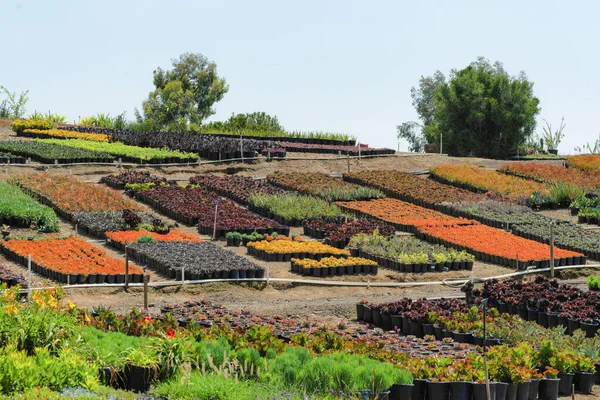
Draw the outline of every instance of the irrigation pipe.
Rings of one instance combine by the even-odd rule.
[[[538,268],[529,270],[482,278],[477,277],[471,278],[450,278],[439,281],[411,282],[356,282],[332,281],[279,278],[255,278],[233,279],[217,279],[174,281],[149,282],[147,287],[169,287],[223,282],[228,283],[253,282],[271,282],[292,283],[323,286],[358,287],[408,287],[431,286],[446,286],[454,288],[458,288],[468,282],[478,283],[493,279],[501,279],[541,273],[550,271],[550,268]],[[125,284],[85,284],[67,285],[61,287],[64,289],[116,288],[124,288]],[[561,270],[587,268],[600,268],[600,264],[555,267],[555,270]],[[32,287],[31,290],[38,290],[55,289],[55,287]],[[143,288],[143,283],[129,283],[129,287],[136,287]],[[27,289],[21,289],[21,293],[27,293]]]

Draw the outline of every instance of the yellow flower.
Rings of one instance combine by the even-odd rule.
[[[17,306],[14,304],[9,305],[4,307],[4,311],[7,315],[11,316],[17,314],[18,310]]]
[[[68,301],[67,305],[69,310],[72,310],[76,308],[76,305],[69,300]]]

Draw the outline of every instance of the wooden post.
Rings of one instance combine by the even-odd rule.
[[[350,173],[350,155],[348,151],[347,156],[347,163],[348,173]]]
[[[32,270],[31,259],[31,255],[28,255],[28,281],[27,296],[28,302],[31,301],[31,290]]]
[[[217,198],[215,205],[215,212],[213,230],[213,240],[216,240],[216,233],[218,209],[218,200]]]
[[[183,286],[185,283],[185,266],[183,268],[182,266],[181,282]]]
[[[125,248],[125,291],[128,291],[129,283],[129,257],[128,246],[126,243]]]
[[[143,281],[144,301],[144,310],[146,310],[147,312],[148,306],[148,276],[146,270],[147,270],[146,265],[143,269]]]
[[[550,272],[551,278],[554,278],[555,274],[554,267],[554,235],[553,231],[554,221],[551,221],[550,224]]]

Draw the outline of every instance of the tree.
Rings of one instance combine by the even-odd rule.
[[[412,87],[411,92],[412,104],[419,116],[421,124],[414,121],[409,121],[397,126],[397,137],[404,139],[409,142],[409,150],[415,152],[422,152],[424,144],[428,142],[427,134],[428,128],[433,121],[436,107],[435,102],[435,95],[436,91],[441,85],[445,84],[445,77],[440,71],[436,71],[431,77],[425,77],[421,76],[418,88]]]
[[[536,124],[535,116],[540,112],[539,99],[533,95],[533,83],[529,82],[524,72],[520,73],[518,77],[510,77],[499,61],[491,65],[484,57],[479,59],[461,71],[452,70],[449,82],[442,84],[435,92],[434,100],[435,104],[434,118],[427,133],[434,142],[439,144],[441,135],[443,135],[443,150],[452,156],[473,156],[493,158],[508,158],[516,153],[517,148],[521,145],[533,134]]]
[[[12,93],[6,88],[0,85],[0,93],[4,93],[7,98],[0,102],[0,118],[21,118],[25,115],[26,111],[26,105],[29,99],[27,96],[29,90],[22,92],[17,96],[16,92]]]
[[[165,70],[158,68],[153,73],[153,81],[156,89],[150,93],[147,100],[143,102],[142,107],[144,117],[136,110],[138,122],[146,121],[151,123],[155,128],[160,129],[187,130],[192,125],[199,125],[207,118],[215,113],[213,105],[222,99],[229,89],[225,79],[218,76],[215,63],[200,54],[184,53],[177,59],[172,60],[172,70]]]

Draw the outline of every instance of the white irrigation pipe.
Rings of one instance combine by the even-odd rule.
[[[470,281],[479,282],[483,282],[493,279],[501,279],[540,273],[549,272],[550,268],[537,268],[528,270],[489,277],[457,278],[451,278],[440,281],[410,282],[359,282],[331,281],[300,279],[274,278],[216,279],[176,281],[149,282],[147,287],[161,287],[180,286],[194,284],[202,284],[223,282],[228,283],[253,282],[272,282],[293,283],[326,286],[373,287],[407,287],[430,286],[441,286],[458,287]],[[125,287],[125,284],[91,284],[69,285],[61,286],[65,289],[112,288]],[[555,268],[555,270],[577,269],[584,268],[600,268],[600,264],[592,264],[588,265],[564,266]],[[143,287],[143,283],[129,283],[129,287]],[[30,289],[35,290],[53,289],[56,287],[38,287]],[[21,293],[27,293],[27,289],[22,289]]]

